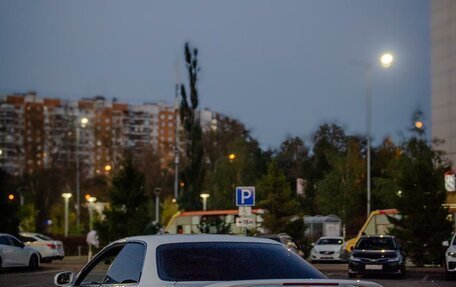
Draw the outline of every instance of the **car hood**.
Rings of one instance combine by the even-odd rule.
[[[448,247],[447,252],[456,252],[456,245],[451,245],[453,246]]]
[[[337,252],[335,251],[340,251],[342,247],[342,245],[315,245],[313,248],[314,250],[318,252],[323,251],[332,251]]]

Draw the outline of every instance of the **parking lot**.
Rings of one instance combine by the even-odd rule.
[[[24,269],[10,270],[5,270],[0,273],[0,286],[36,287],[40,286],[49,287],[54,286],[53,281],[54,275],[61,271],[69,270],[76,272],[80,270],[83,265],[87,262],[87,257],[67,257],[61,261],[54,261],[49,264],[42,264],[38,270],[34,271],[29,271]],[[376,282],[386,287],[399,286],[408,286],[412,287],[417,286],[421,287],[434,286],[446,287],[455,286],[456,281],[445,281],[444,270],[440,267],[415,268],[410,267],[404,279],[399,279],[388,277],[369,277],[357,278],[363,280],[367,280]],[[348,279],[347,272],[347,264],[315,264],[314,266],[330,278],[339,279]]]

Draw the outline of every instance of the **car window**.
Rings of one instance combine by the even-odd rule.
[[[20,239],[24,242],[36,242],[37,240],[31,237],[25,236],[20,236]]]
[[[239,280],[270,279],[299,278],[325,278],[325,276],[297,255],[280,245],[275,244],[257,243],[222,242],[214,242],[212,243],[178,243],[161,245],[157,249],[157,265],[159,276],[162,280],[169,281],[216,281]]]
[[[7,237],[7,238],[9,242],[9,245],[17,247],[22,247],[23,245],[22,243],[15,238],[14,238],[10,236]]]
[[[0,236],[0,245],[10,245],[8,238],[5,236]]]
[[[316,243],[316,245],[339,245],[343,244],[343,240],[342,239],[334,238],[321,238],[323,239],[319,239]]]
[[[396,244],[392,238],[384,237],[367,237],[365,238],[361,238],[358,242],[355,248],[355,249],[376,250],[391,250],[396,249]]]
[[[81,278],[78,278],[75,284],[77,286],[90,286],[102,284],[133,283],[137,283],[139,282],[144,260],[145,246],[139,243],[128,243],[130,244],[116,246],[106,251],[90,265],[89,270],[81,274]]]

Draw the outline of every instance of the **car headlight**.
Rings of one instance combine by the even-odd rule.
[[[399,257],[394,257],[396,258],[391,258],[386,261],[388,262],[398,262],[399,261]]]
[[[447,256],[448,256],[456,258],[456,252],[447,252]]]
[[[350,260],[355,262],[359,262],[362,260],[359,258],[351,256],[350,259]]]

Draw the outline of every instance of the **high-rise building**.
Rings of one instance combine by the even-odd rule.
[[[456,162],[456,64],[456,1],[450,0],[431,0],[431,66],[432,88],[432,137],[437,138],[445,142],[438,147],[446,152],[448,158],[455,166]]]
[[[39,98],[35,92],[24,94],[7,95],[0,98],[0,167],[10,173],[19,175],[25,172],[30,173],[40,168],[56,165],[75,169],[77,165],[83,177],[91,177],[101,174],[108,174],[118,166],[125,150],[130,150],[139,164],[144,160],[146,152],[156,153],[159,157],[162,168],[168,167],[172,170],[175,158],[176,146],[176,124],[179,119],[176,107],[161,103],[130,105],[113,101],[108,101],[102,96],[82,99],[78,101],[66,101],[58,99]],[[206,109],[197,114],[204,130],[217,130],[217,120],[221,115]]]
[[[456,164],[456,60],[456,1],[450,0],[431,0],[431,68],[432,90],[432,137],[445,141],[436,148],[446,151],[446,158],[452,163],[453,171]],[[447,192],[447,204],[451,212],[456,212],[456,192]]]

